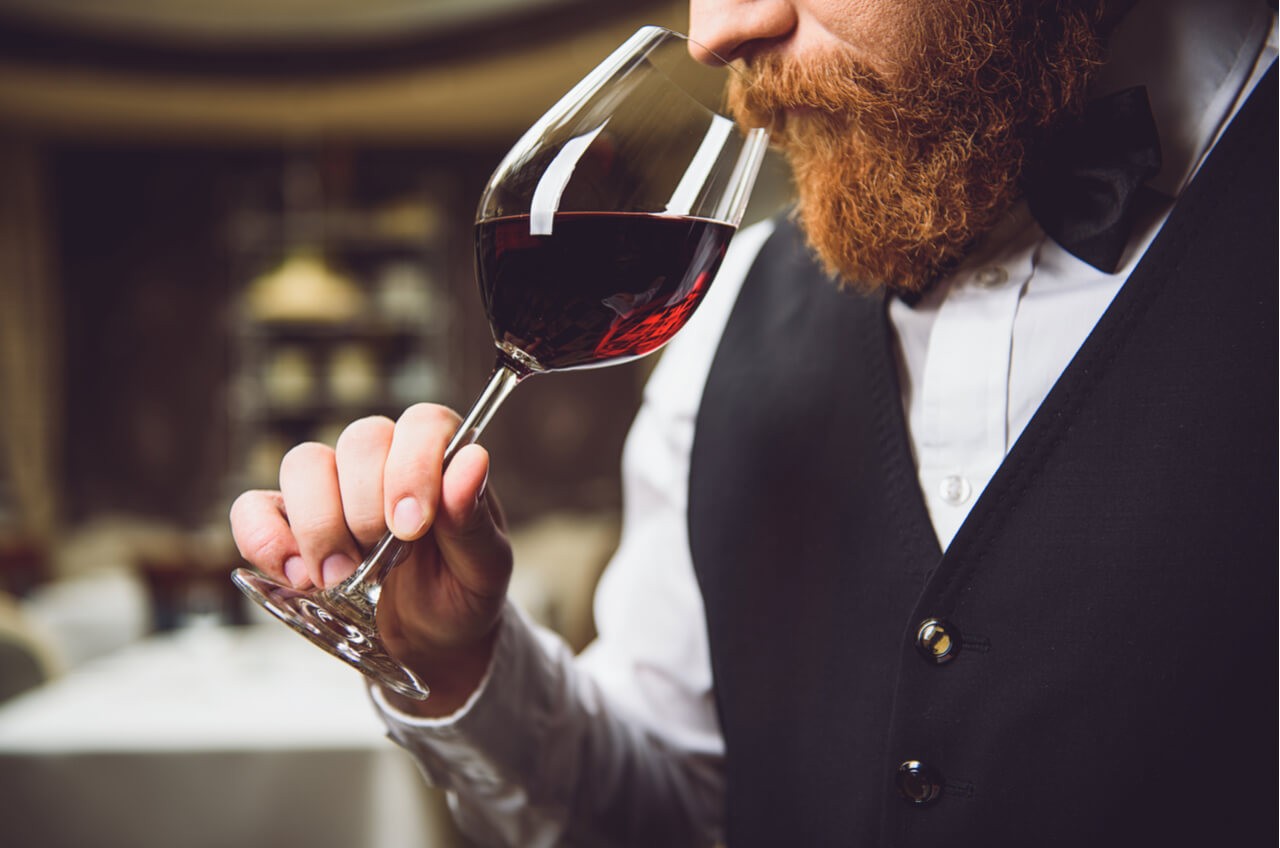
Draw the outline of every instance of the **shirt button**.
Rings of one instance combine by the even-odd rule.
[[[922,762],[915,760],[909,760],[902,763],[897,770],[896,783],[899,793],[911,804],[921,806],[933,803],[943,794],[943,780],[937,770]]]
[[[940,495],[945,502],[954,506],[960,505],[968,501],[972,493],[972,487],[967,479],[959,475],[949,475],[942,480],[939,489]]]
[[[973,276],[973,283],[982,288],[994,288],[1004,284],[1009,278],[1008,272],[1005,268],[998,266],[993,266],[977,270]]]
[[[944,621],[936,618],[928,618],[921,622],[918,628],[916,638],[916,646],[921,655],[936,665],[946,664],[955,658],[961,647],[960,633],[956,628]]]

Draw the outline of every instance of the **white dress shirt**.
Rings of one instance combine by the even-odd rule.
[[[686,515],[689,457],[701,393],[718,341],[746,273],[774,227],[767,221],[737,235],[705,303],[664,355],[648,384],[624,453],[624,529],[621,543],[597,590],[595,611],[600,637],[576,659],[560,641],[508,606],[489,676],[466,706],[447,720],[420,720],[397,713],[373,690],[392,737],[415,754],[430,782],[448,789],[458,821],[484,844],[704,844],[718,837],[723,785],[719,764],[724,747],[716,717],[704,611],[689,552]],[[1146,84],[1162,141],[1164,168],[1151,184],[1170,199],[1139,222],[1116,274],[1101,273],[1058,247],[1020,205],[955,272],[913,307],[895,299],[888,313],[897,338],[902,399],[921,486],[935,532],[944,551],[1021,432],[1159,231],[1175,201],[1252,88],[1276,58],[1276,25],[1270,9],[1256,0],[1168,0],[1136,6],[1112,38],[1118,60],[1105,67],[1101,92]]]

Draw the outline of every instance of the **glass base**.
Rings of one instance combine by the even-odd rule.
[[[364,610],[347,597],[330,590],[304,592],[266,578],[251,569],[239,568],[232,573],[232,580],[246,595],[316,645],[388,688],[409,698],[424,700],[429,696],[429,688],[387,653],[379,639],[374,622],[373,607]]]

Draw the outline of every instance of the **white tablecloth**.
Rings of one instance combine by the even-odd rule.
[[[206,628],[153,637],[83,665],[60,679],[0,706],[0,845],[91,848],[164,846],[168,848],[294,846],[301,848],[388,848],[458,845],[439,796],[424,786],[408,756],[386,739],[358,674],[275,622],[241,629]]]

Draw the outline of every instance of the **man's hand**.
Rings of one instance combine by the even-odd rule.
[[[309,442],[293,448],[282,461],[279,491],[252,491],[242,494],[230,509],[233,535],[242,557],[266,574],[300,588],[334,586],[351,574],[364,554],[389,528],[402,540],[417,540],[408,556],[389,576],[378,601],[378,630],[389,652],[413,671],[431,688],[431,697],[423,703],[388,694],[398,707],[426,716],[446,715],[460,707],[482,679],[490,658],[512,565],[512,556],[499,509],[485,490],[490,460],[484,449],[472,444],[460,450],[442,476],[443,453],[459,422],[458,416],[444,407],[421,403],[409,408],[396,423],[381,417],[363,418],[344,429],[335,449]]]

